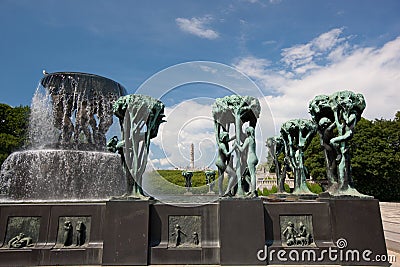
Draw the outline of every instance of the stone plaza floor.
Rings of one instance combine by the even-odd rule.
[[[388,255],[393,255],[396,261],[392,263],[392,267],[400,267],[400,203],[380,202],[380,207],[382,220],[387,248],[388,250]]]
[[[400,203],[396,203],[380,202],[380,206],[382,219],[386,243],[388,249],[395,252],[400,253]]]

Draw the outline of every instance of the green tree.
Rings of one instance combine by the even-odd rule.
[[[317,183],[308,183],[307,181],[307,186],[310,190],[312,192],[316,194],[319,194],[323,192],[323,190],[321,186]]]
[[[326,179],[326,174],[325,159],[323,149],[320,143],[320,137],[318,133],[317,133],[311,141],[308,147],[305,151],[305,163],[304,163],[306,167],[309,172],[309,175],[315,180],[319,182],[324,182]]]
[[[361,192],[375,197],[382,201],[400,201],[400,169],[397,167],[400,166],[400,112],[398,111],[393,120],[378,119],[371,121],[363,118],[357,123],[354,135],[351,141],[351,157],[352,175],[356,189]],[[308,169],[311,176],[319,183],[323,184],[326,179],[325,159],[324,158],[323,150],[320,144],[319,135],[315,135],[305,153],[305,165]]]
[[[27,106],[12,107],[6,104],[0,104],[0,166],[8,156],[10,154],[14,151],[21,148],[26,142],[27,138],[27,133],[28,129],[30,108]]]
[[[374,196],[382,201],[400,201],[400,195],[400,112],[397,112],[394,120],[390,120],[378,119],[374,121],[369,121],[363,118],[356,126],[356,131],[352,140],[352,173],[355,185],[358,190],[363,193]]]

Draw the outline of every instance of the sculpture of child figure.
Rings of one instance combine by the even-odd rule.
[[[283,232],[283,237],[284,235],[286,239],[286,243],[288,246],[292,246],[296,244],[296,237],[298,233],[294,227],[294,223],[290,221],[289,220],[288,225]]]
[[[182,239],[181,235],[187,236],[181,229],[180,225],[178,224],[177,223],[174,229],[174,233],[173,231],[172,236],[175,236],[175,246],[177,247],[182,244]]]
[[[199,246],[199,237],[197,232],[193,232],[192,236],[192,240],[193,244],[197,246],[198,244]]]
[[[311,242],[311,235],[312,234],[308,233],[307,229],[303,223],[301,221],[299,224],[299,231],[296,242],[297,245],[303,245],[301,246],[309,245]]]
[[[232,163],[233,161],[231,155],[233,153],[235,146],[229,151],[229,142],[234,140],[235,136],[230,138],[228,132],[222,131],[219,136],[218,141],[218,153],[217,158],[215,163],[218,169],[218,174],[219,196],[233,196],[232,190],[235,184],[235,172],[232,167]],[[223,185],[224,175],[225,171],[228,175],[228,185],[224,194],[223,190]]]

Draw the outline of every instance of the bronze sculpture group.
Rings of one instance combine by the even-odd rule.
[[[261,108],[259,102],[256,98],[248,96],[243,96],[234,95],[221,98],[217,98],[212,108],[218,151],[216,163],[218,168],[219,188],[220,196],[227,197],[237,196],[242,197],[257,197],[256,180],[256,167],[258,160],[256,153],[255,129]],[[224,193],[222,188],[225,171],[228,176],[228,187]],[[248,124],[244,134],[242,130],[244,124]],[[232,155],[234,151],[236,155],[236,161],[234,162]],[[229,132],[233,132],[232,137],[229,137]],[[229,142],[234,141],[231,148]]]
[[[192,234],[190,239],[187,234],[182,230],[180,225],[176,224],[174,227],[172,234],[171,232],[171,236],[173,239],[174,243],[174,247],[184,246],[187,247],[194,247],[199,246],[200,242],[199,237],[199,235],[195,230]]]
[[[128,95],[119,98],[113,105],[114,114],[118,117],[120,124],[122,135],[121,142],[114,136],[108,143],[108,149],[113,152],[118,151],[121,155],[122,164],[125,172],[127,186],[127,190],[124,197],[137,198],[148,198],[142,187],[142,176],[145,170],[147,162],[147,158],[151,139],[157,136],[159,127],[164,122],[164,104],[160,101],[149,96],[141,95]]]
[[[331,185],[327,192],[332,196],[345,196],[368,197],[359,193],[353,185],[350,173],[349,141],[353,135],[354,127],[365,107],[365,100],[361,94],[356,94],[350,91],[340,91],[329,96],[323,95],[316,96],[309,104],[309,111],[313,120],[303,119],[292,119],[282,124],[280,131],[280,136],[271,137],[267,139],[266,145],[276,167],[278,196],[281,197],[287,195],[284,188],[286,173],[290,170],[294,172],[295,183],[293,194],[306,198],[315,198],[318,196],[311,192],[306,183],[306,178],[309,174],[304,164],[304,152],[314,135],[318,132],[325,155],[326,161],[327,177]],[[255,129],[260,112],[260,103],[256,98],[248,96],[231,95],[223,98],[217,98],[212,107],[217,145],[217,153],[216,164],[218,171],[219,196],[224,197],[257,198],[256,177],[256,167],[258,163],[256,148]],[[159,125],[164,122],[164,106],[161,101],[142,95],[127,95],[119,98],[113,105],[114,113],[120,120],[123,141],[119,141],[115,137],[108,142],[109,151],[119,151],[126,174],[127,180],[127,192],[125,196],[143,198],[147,197],[142,188],[142,177],[147,161],[150,139],[157,136]],[[189,190],[191,186],[191,172],[182,172],[186,180],[185,187]],[[226,175],[228,179],[227,187],[224,191],[224,179]],[[278,159],[281,153],[285,154],[282,162]]]
[[[73,230],[74,229],[73,225],[71,221],[68,220],[64,222],[63,228],[64,232],[63,237],[63,246],[68,247],[68,246],[72,246],[74,242],[73,241],[74,237]],[[85,244],[86,240],[86,225],[81,221],[77,221],[76,224],[75,228],[76,232],[75,236],[76,240],[75,245],[77,246],[81,246]]]
[[[286,241],[286,245],[289,246],[306,246],[311,244],[313,240],[312,241],[312,236],[311,234],[305,225],[301,222],[299,224],[298,229],[295,228],[295,224],[294,223],[289,221],[286,228],[283,230],[282,234],[284,237]]]
[[[353,197],[370,198],[369,196],[361,194],[354,188],[353,181],[351,177],[350,160],[349,142],[353,135],[355,125],[360,119],[363,111],[366,105],[363,95],[348,91],[339,91],[329,96],[325,95],[317,95],[309,104],[309,112],[313,120],[301,119],[289,120],[282,125],[279,136],[268,138],[266,144],[270,154],[275,164],[278,183],[278,194],[284,191],[283,187],[287,169],[293,170],[295,178],[295,186],[293,194],[311,198],[316,197],[307,187],[306,182],[307,170],[304,164],[304,151],[315,133],[319,133],[321,145],[324,151],[327,177],[329,183],[329,187],[325,195],[336,197],[344,196]],[[285,158],[279,162],[278,157],[282,152]]]
[[[362,113],[366,106],[365,100],[362,94],[357,94],[350,91],[339,91],[329,96],[323,95],[316,96],[309,104],[309,111],[320,135],[321,144],[324,148],[327,176],[329,183],[328,193],[332,195],[346,195],[362,197],[369,197],[358,192],[354,187],[351,175],[350,158],[349,141],[352,137],[354,133],[354,128],[356,124],[360,119]]]

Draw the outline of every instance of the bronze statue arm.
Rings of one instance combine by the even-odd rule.
[[[248,138],[246,138],[246,139],[242,146],[241,146],[237,143],[235,143],[235,144],[241,153],[242,152],[245,150],[249,143]]]

